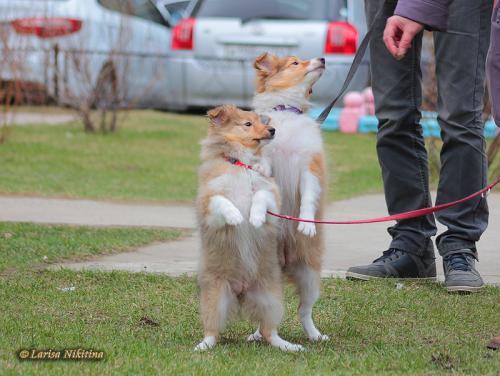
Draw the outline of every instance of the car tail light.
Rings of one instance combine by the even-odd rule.
[[[325,54],[355,54],[357,49],[358,32],[356,28],[347,22],[341,21],[336,22],[331,22],[328,24],[328,28],[325,47]]]
[[[182,20],[173,28],[172,33],[172,44],[171,48],[175,50],[193,50],[193,34],[195,22],[195,18],[187,18]]]
[[[10,23],[18,34],[27,35],[35,35],[41,38],[48,38],[68,35],[76,32],[80,30],[82,26],[82,21],[77,19],[60,17],[34,17],[30,18],[16,19]]]

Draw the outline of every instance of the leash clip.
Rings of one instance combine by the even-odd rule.
[[[489,195],[491,192],[491,188],[489,189],[485,192],[481,194],[481,197],[484,199],[486,199]]]

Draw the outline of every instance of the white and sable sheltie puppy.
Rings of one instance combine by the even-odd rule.
[[[322,57],[304,61],[294,56],[280,57],[266,53],[257,58],[254,63],[257,75],[256,82],[256,94],[252,105],[258,114],[272,117],[276,133],[274,141],[263,148],[263,156],[271,161],[272,173],[279,187],[282,201],[281,214],[313,220],[322,218],[324,196],[326,184],[326,176],[322,138],[319,125],[306,114],[310,106],[309,100],[314,83],[320,78],[325,68],[325,61]],[[280,221],[281,225],[278,240],[278,250],[281,264],[286,275],[296,284],[300,298],[299,316],[304,329],[310,340],[327,340],[328,336],[321,334],[314,324],[312,318],[312,307],[319,297],[320,291],[320,276],[323,250],[324,246],[321,228],[313,223],[285,221]],[[248,340],[259,340],[262,334],[257,331]]]
[[[223,106],[208,111],[210,125],[207,138],[202,142],[202,164],[199,171],[199,190],[197,202],[197,211],[202,243],[202,253],[198,280],[201,291],[201,314],[205,337],[194,349],[200,351],[213,347],[224,324],[238,312],[259,323],[263,338],[272,345],[286,351],[300,351],[303,347],[285,341],[278,336],[277,329],[283,315],[282,290],[282,274],[278,259],[276,221],[266,217],[266,210],[278,211],[279,195],[277,187],[272,179],[256,171],[242,167],[242,163],[255,166],[260,164],[262,146],[274,137],[275,131],[269,124],[269,118],[260,117],[254,112],[244,111],[232,106]]]

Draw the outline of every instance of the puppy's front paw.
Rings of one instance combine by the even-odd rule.
[[[271,170],[270,166],[264,164],[258,163],[257,163],[252,166],[252,169],[257,172],[266,177],[270,177],[271,175]]]
[[[240,224],[242,223],[244,219],[242,215],[238,209],[233,207],[234,208],[230,208],[226,211],[224,216],[227,224],[235,226]]]
[[[265,223],[266,219],[266,213],[260,213],[253,211],[251,214],[249,221],[254,227],[259,228]]]
[[[305,235],[310,237],[314,237],[316,234],[316,227],[314,223],[306,222],[300,222],[298,226],[298,231],[299,231]]]

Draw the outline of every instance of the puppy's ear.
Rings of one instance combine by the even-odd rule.
[[[211,124],[215,126],[220,126],[224,125],[227,121],[228,119],[227,108],[224,106],[220,106],[215,108],[208,111],[207,115]]]
[[[257,57],[255,61],[254,62],[254,68],[259,71],[266,73],[270,73],[274,71],[277,63],[278,57],[272,54],[270,54],[266,52]]]

